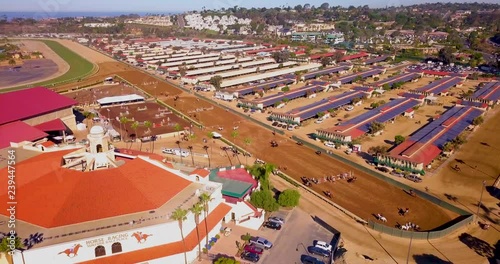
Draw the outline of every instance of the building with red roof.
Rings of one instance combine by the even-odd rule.
[[[34,141],[42,139],[48,136],[49,132],[54,132],[61,133],[69,129],[76,129],[76,120],[72,109],[77,103],[77,101],[58,94],[55,92],[43,87],[32,88],[0,94],[0,103],[3,111],[0,111],[0,149],[10,146],[13,143],[17,143],[25,141]]]
[[[204,181],[175,169],[159,160],[142,152],[115,151],[102,127],[94,126],[87,137],[89,143],[84,147],[73,147],[69,149],[53,148],[49,150],[38,150],[34,148],[12,148],[18,155],[16,166],[16,231],[21,240],[27,239],[30,244],[22,251],[14,251],[13,263],[142,263],[146,262],[171,263],[183,263],[185,250],[190,263],[197,258],[198,244],[205,246],[205,236],[213,237],[219,232],[224,218],[229,220],[231,208],[222,201],[222,184],[208,181]],[[199,202],[199,196],[203,193],[208,193],[211,198],[207,219],[202,214],[200,221],[202,225],[207,221],[208,235],[204,228],[200,228],[200,236],[196,236],[196,225],[192,213],[188,211],[183,226],[186,247],[182,246],[181,232],[177,221],[171,218],[173,213],[177,208],[188,209]],[[1,181],[0,197],[6,201],[10,199],[6,181]],[[5,209],[0,215],[0,221],[8,222],[10,215]],[[0,163],[0,173],[7,175],[9,169],[4,163]],[[201,169],[195,174],[205,174]]]

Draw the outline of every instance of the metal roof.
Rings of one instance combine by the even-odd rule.
[[[142,96],[140,96],[136,94],[132,94],[128,95],[125,95],[109,97],[105,97],[97,100],[98,103],[102,105],[105,104],[111,104],[128,102],[133,101],[143,101],[146,99]]]

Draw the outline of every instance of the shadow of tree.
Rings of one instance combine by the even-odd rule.
[[[490,244],[485,241],[471,235],[467,233],[463,233],[459,236],[459,240],[471,249],[475,251],[480,256],[489,258],[493,257],[495,250]]]
[[[413,255],[413,258],[417,264],[426,264],[430,263],[437,264],[453,264],[452,262],[444,260],[432,254],[420,254],[418,255]]]

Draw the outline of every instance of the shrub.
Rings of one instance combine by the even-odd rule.
[[[220,239],[221,236],[218,234],[216,234],[215,237],[217,240]]]
[[[242,240],[247,242],[251,239],[252,235],[251,237],[250,233],[247,233],[241,236],[241,238]]]
[[[284,191],[279,195],[278,204],[284,207],[294,207],[298,205],[299,203],[300,197],[300,193],[296,190],[292,189],[288,189]]]

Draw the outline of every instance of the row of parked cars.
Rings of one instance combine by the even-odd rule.
[[[244,247],[244,251],[241,255],[242,259],[256,263],[260,260],[260,257],[264,250],[268,250],[273,247],[273,243],[265,238],[261,237],[252,237],[249,242],[249,244]],[[281,230],[281,228],[284,223],[284,219],[280,217],[270,217],[264,225],[265,227],[277,230]]]
[[[311,255],[302,255],[301,258],[301,262],[304,264],[325,264],[325,262],[313,256],[312,255],[315,255],[321,258],[329,258],[332,253],[332,245],[328,244],[327,242],[321,241],[314,241],[313,245],[308,247],[307,246],[307,250]]]
[[[405,173],[395,170],[391,170],[390,168],[383,166],[377,166],[377,169],[380,171],[385,172],[397,177],[402,177],[411,181],[418,183],[422,182],[422,178],[419,175],[415,174],[409,174]]]

